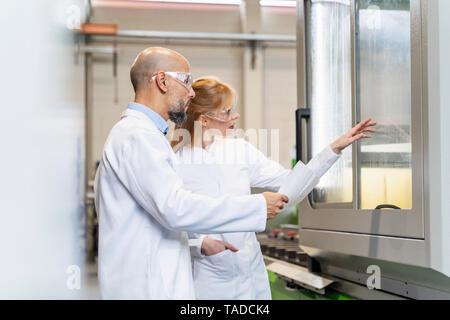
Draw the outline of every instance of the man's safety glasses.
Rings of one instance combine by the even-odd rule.
[[[163,73],[173,78],[178,81],[189,91],[191,90],[193,81],[193,77],[192,77],[191,73],[181,72],[165,72]],[[154,74],[153,74],[151,79],[154,80],[159,72],[158,72]]]

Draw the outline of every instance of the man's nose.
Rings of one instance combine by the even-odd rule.
[[[240,118],[240,114],[238,112],[234,112],[236,113],[232,116],[232,120],[236,120]]]

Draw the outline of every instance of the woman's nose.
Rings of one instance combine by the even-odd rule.
[[[232,120],[237,120],[240,116],[241,115],[237,112],[236,111],[232,117]]]
[[[189,98],[193,99],[195,96],[195,92],[191,87],[189,94]]]

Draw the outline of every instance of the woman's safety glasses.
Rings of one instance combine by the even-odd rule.
[[[235,114],[236,113],[235,108],[233,105],[232,107],[226,108],[216,113],[206,113],[205,116],[216,120],[222,122],[227,122],[231,120]]]
[[[181,72],[163,72],[167,75],[173,78],[178,81],[189,91],[191,90],[193,81],[193,77],[192,77],[191,73]],[[156,74],[153,74],[151,79],[154,80],[158,73],[154,73]]]

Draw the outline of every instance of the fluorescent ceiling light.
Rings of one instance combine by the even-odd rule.
[[[243,2],[240,0],[139,0],[137,1],[144,2],[157,2],[178,3],[183,3],[202,4],[207,4],[228,5],[239,5]]]
[[[260,5],[263,6],[269,6],[286,7],[296,7],[296,1],[292,0],[260,0]]]

